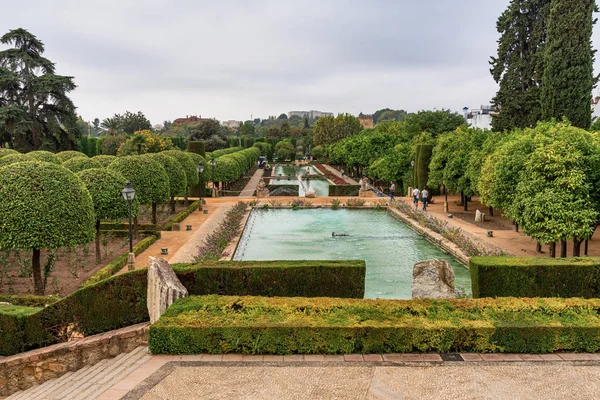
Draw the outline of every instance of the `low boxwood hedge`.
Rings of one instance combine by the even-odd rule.
[[[276,298],[215,296],[180,298],[150,329],[149,344],[151,352],[175,354],[214,353],[276,354],[397,353],[417,351],[459,352],[515,352],[542,353],[558,351],[577,351],[594,352],[600,350],[600,300],[566,299],[518,299],[514,298],[447,300],[365,300],[320,298]]]
[[[34,314],[10,315],[0,314],[0,355],[10,355],[60,342],[67,341],[70,331],[82,332],[86,336],[127,326],[148,320],[147,304],[147,270],[143,269],[122,274],[78,290]]]
[[[60,296],[54,295],[47,296],[25,295],[0,295],[0,302],[6,302],[14,305],[32,307],[42,307],[60,300]]]
[[[329,261],[299,261],[216,261],[193,265],[187,264],[174,264],[173,267],[182,284],[186,287],[191,295],[204,295],[209,294],[232,295],[275,296],[327,297],[358,298],[364,298],[366,264],[363,260]]]
[[[491,256],[492,257],[471,257],[470,262],[470,267],[473,297],[572,297],[595,298],[600,297],[600,258],[595,257],[556,259],[551,258]]]
[[[120,271],[120,270],[127,265],[128,254],[127,253],[118,257],[99,270],[85,281],[82,287],[93,284],[108,278]],[[133,247],[133,251],[136,256],[140,254],[148,248],[161,237],[160,232],[154,232],[152,235],[140,241]]]
[[[182,221],[186,218],[193,212],[197,210],[200,206],[200,200],[194,202],[184,210],[173,217],[164,225],[163,225],[161,230],[166,231],[170,231],[174,223],[178,223]]]
[[[329,185],[329,197],[343,197],[358,196],[360,189],[360,185]]]

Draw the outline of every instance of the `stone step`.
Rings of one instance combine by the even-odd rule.
[[[148,361],[151,357],[148,353],[148,348],[144,346],[135,349],[129,353],[123,353],[112,359],[104,359],[91,366],[86,366],[78,371],[70,372],[60,377],[12,395],[5,400],[52,400],[93,399],[98,397],[109,388],[141,365]]]

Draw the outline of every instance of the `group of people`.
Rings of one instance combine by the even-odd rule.
[[[428,201],[429,193],[426,186],[424,186],[422,190],[418,190],[420,189],[418,187],[413,190],[413,202],[415,206],[415,210],[416,209],[418,208],[419,198],[421,199],[423,207],[423,211],[426,211]]]

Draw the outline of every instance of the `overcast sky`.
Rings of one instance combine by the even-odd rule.
[[[317,110],[334,112],[371,113],[385,107],[414,111],[433,108],[459,110],[466,106],[473,108],[489,103],[497,87],[489,72],[489,57],[496,53],[496,21],[509,0],[319,0],[253,0],[249,1],[147,0],[25,0],[10,2],[4,0],[1,7],[0,24],[3,31],[21,27],[29,30],[46,44],[46,57],[56,63],[59,74],[74,76],[78,87],[71,96],[84,119],[103,118],[126,111],[143,111],[153,124],[192,114],[221,120],[263,118],[292,110]],[[594,35],[597,48],[600,39],[597,28]]]

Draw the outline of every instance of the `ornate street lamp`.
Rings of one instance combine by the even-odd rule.
[[[210,162],[212,169],[211,167],[212,177],[212,197],[217,197],[216,194],[216,188],[214,178],[214,172],[216,164],[216,161],[213,157]]]
[[[204,164],[202,161],[198,163],[197,168],[198,175],[199,179],[199,186],[198,184],[199,190],[199,196],[200,204],[199,211],[203,209],[202,190],[203,192],[202,178],[202,174],[204,170]]]
[[[124,189],[122,191],[123,198],[128,202],[129,220],[129,247],[130,251],[128,255],[128,260],[127,262],[128,266],[128,270],[133,270],[135,267],[135,254],[133,253],[132,232],[132,202],[135,197],[135,190],[132,186],[130,181],[128,180],[125,185]]]

